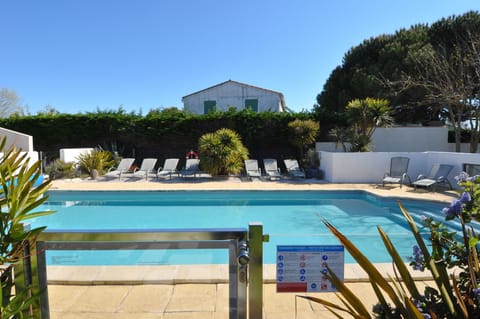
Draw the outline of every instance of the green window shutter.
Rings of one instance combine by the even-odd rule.
[[[258,99],[246,99],[245,102],[245,109],[249,109],[254,112],[258,112]]]
[[[204,114],[206,114],[211,113],[216,111],[216,101],[214,100],[210,100],[208,101],[204,101]]]

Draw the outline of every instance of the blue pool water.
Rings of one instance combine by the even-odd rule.
[[[337,240],[323,225],[321,217],[325,218],[349,238],[373,262],[391,262],[377,231],[377,225],[381,226],[390,237],[402,256],[411,256],[414,240],[401,213],[396,199],[379,198],[363,191],[180,191],[144,192],[134,191],[100,192],[50,191],[48,201],[40,208],[55,210],[55,214],[38,218],[32,221],[32,227],[47,225],[47,230],[98,230],[208,228],[247,228],[250,222],[262,222],[264,227],[264,233],[270,235],[270,241],[264,245],[264,263],[275,263],[276,245],[325,245],[338,244]],[[47,251],[47,263],[51,265],[139,264],[227,263],[228,258],[226,250],[177,250],[135,251],[108,252],[102,251]],[[441,218],[441,209],[446,205],[441,203],[411,200],[402,200],[403,204],[414,217],[419,219],[423,215],[437,215]],[[354,263],[352,257],[346,252],[345,263]]]

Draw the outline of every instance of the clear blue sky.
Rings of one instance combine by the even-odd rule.
[[[174,106],[183,107],[181,100],[183,96],[230,79],[282,92],[288,107],[295,111],[310,110],[332,70],[341,63],[346,52],[366,39],[421,23],[430,24],[442,18],[480,9],[479,0],[414,0],[394,1],[376,0],[298,0],[246,0],[240,1],[214,0],[5,0],[0,3],[1,20],[0,87],[14,90],[28,108],[28,112],[35,114],[49,105],[63,113],[92,112],[99,110],[116,110],[121,107],[128,111],[147,113],[149,109]]]

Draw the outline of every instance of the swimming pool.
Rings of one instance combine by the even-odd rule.
[[[87,230],[164,229],[189,228],[246,228],[250,222],[262,222],[264,227],[264,233],[270,235],[270,242],[264,244],[264,263],[274,264],[277,245],[330,245],[339,243],[323,225],[320,217],[324,217],[348,237],[373,262],[390,262],[377,230],[378,224],[387,232],[402,256],[410,256],[414,240],[394,198],[381,198],[362,191],[98,191],[50,191],[48,201],[40,208],[54,210],[58,213],[31,220],[34,227],[47,225],[48,230]],[[47,251],[48,265],[146,264],[227,263],[227,251],[166,250],[162,251],[124,251],[107,254],[103,251],[74,252],[58,251]],[[441,217],[441,210],[446,204],[414,200],[402,200],[403,204],[415,218],[425,215]],[[345,263],[354,263],[352,257],[346,252]]]

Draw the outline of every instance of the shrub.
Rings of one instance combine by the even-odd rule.
[[[293,121],[288,123],[289,135],[289,139],[292,145],[298,149],[302,165],[305,167],[307,160],[304,156],[306,149],[315,142],[319,131],[320,127],[319,123],[312,120],[303,120],[297,119]]]
[[[45,166],[45,170],[46,174],[48,174],[50,179],[70,178],[75,177],[76,174],[73,162],[64,162],[58,159]]]
[[[236,132],[225,128],[223,128],[213,133],[207,133],[200,137],[199,144],[199,156],[202,168],[204,170],[213,176],[223,175],[238,174],[243,170],[244,160],[248,158],[249,154],[248,150],[243,145],[240,137]]]
[[[80,154],[77,158],[79,162],[80,168],[85,171],[92,175],[95,170],[101,175],[107,170],[114,165],[115,161],[112,159],[112,155],[110,152],[98,149],[93,149],[92,151],[85,153]]]

